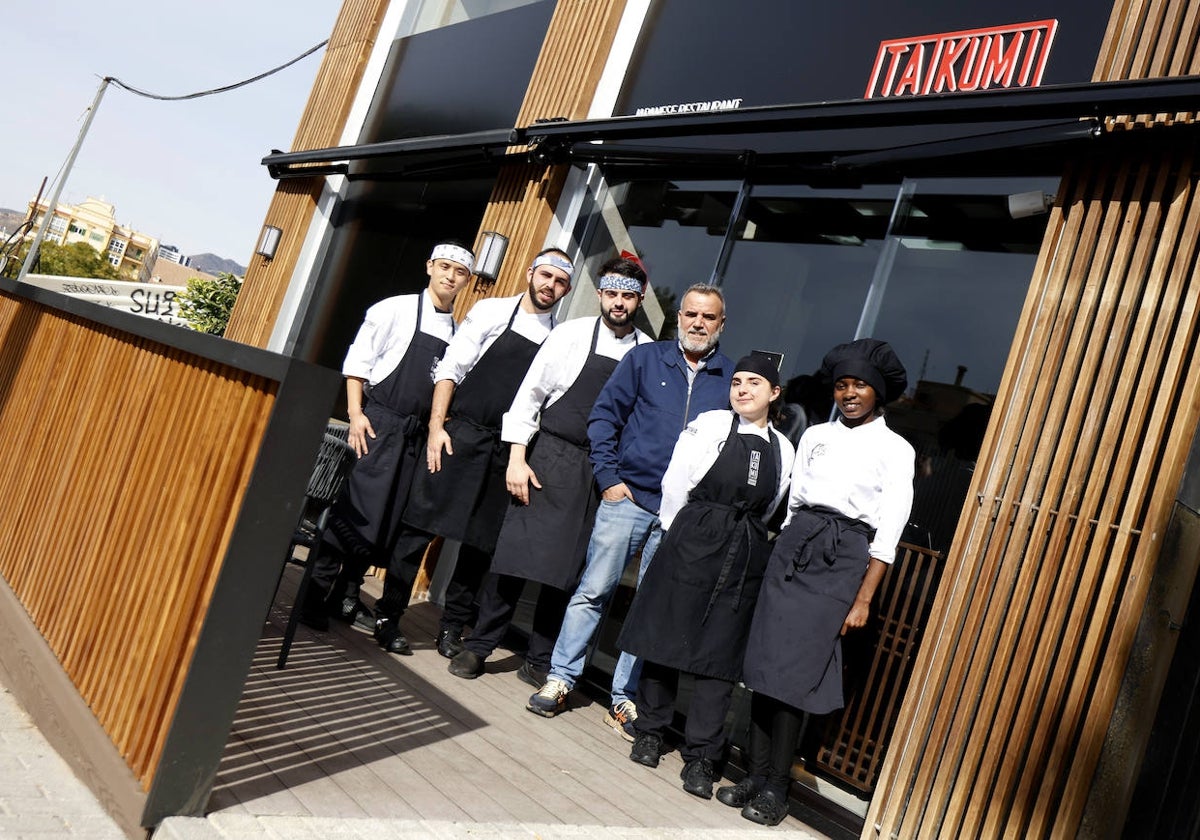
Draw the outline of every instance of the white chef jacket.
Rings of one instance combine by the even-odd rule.
[[[457,386],[498,337],[505,331],[522,295],[512,297],[483,299],[474,304],[451,340],[444,355],[435,367],[433,373],[433,381],[452,380]],[[519,309],[512,324],[514,331],[540,345],[555,325],[551,313],[529,313]]]
[[[700,413],[680,434],[662,482],[662,500],[659,517],[663,529],[668,530],[675,517],[687,502],[688,495],[706,474],[716,460],[729,433],[734,412],[728,408]],[[763,429],[739,417],[738,434],[753,434],[769,442],[768,434],[773,434],[779,443],[781,459],[777,491],[769,507],[761,517],[764,522],[769,519],[786,493],[790,479],[790,468],[796,455],[792,443],[769,424]]]
[[[508,443],[527,444],[539,427],[540,412],[554,403],[574,384],[589,356],[593,331],[600,316],[589,318],[577,318],[563,323],[554,328],[541,346],[517,392],[508,412],[503,415],[501,439]],[[596,353],[618,361],[637,343],[649,343],[653,339],[636,329],[619,339],[610,327],[602,322],[597,336]]]
[[[801,437],[793,471],[786,526],[801,505],[819,505],[836,510],[848,518],[863,521],[877,531],[870,547],[870,556],[889,564],[895,560],[895,549],[910,515],[913,497],[915,453],[911,445],[887,426],[884,417],[877,417],[872,421],[850,428],[839,419],[809,427]]]
[[[418,305],[418,293],[391,297],[378,302],[370,307],[346,355],[342,370],[344,376],[365,379],[372,387],[387,378],[398,366],[408,349],[415,330]],[[426,297],[422,311],[421,331],[446,341],[450,340],[454,332],[453,315],[448,312],[438,312],[431,296],[425,289]]]

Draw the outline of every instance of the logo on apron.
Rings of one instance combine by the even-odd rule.
[[[757,450],[750,451],[748,477],[747,482],[749,486],[757,486],[760,471],[761,453]]]

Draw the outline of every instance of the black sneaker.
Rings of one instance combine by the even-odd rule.
[[[410,646],[403,634],[399,630],[397,624],[386,617],[378,617],[375,623],[374,635],[380,646],[389,653],[406,656],[413,655]]]
[[[545,684],[547,676],[547,672],[538,670],[531,667],[527,661],[515,672],[518,679],[535,688],[540,688]]]
[[[742,817],[758,824],[770,826],[779,825],[788,815],[788,806],[785,798],[782,798],[772,790],[766,789],[756,794],[743,808],[741,812]]]
[[[682,786],[685,791],[693,795],[706,799],[712,798],[713,794],[714,772],[712,761],[706,758],[698,758],[687,762],[681,772]]]
[[[436,641],[436,647],[439,654],[448,659],[452,659],[464,650],[461,630],[457,631],[447,628],[442,628],[439,631]]]
[[[716,798],[721,803],[731,807],[742,808],[747,804],[757,791],[752,777],[748,775],[735,785],[729,785],[718,788],[716,792]]]
[[[470,651],[464,649],[449,662],[448,669],[449,673],[455,676],[466,679],[474,679],[484,673],[484,659]]]
[[[651,768],[657,767],[663,752],[663,739],[659,735],[651,733],[640,733],[634,739],[630,753],[630,759],[635,762]]]

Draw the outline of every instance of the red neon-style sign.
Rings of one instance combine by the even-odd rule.
[[[994,87],[1035,87],[1040,85],[1058,25],[1056,18],[1040,21],[881,41],[864,98],[929,95],[933,93],[984,90]]]

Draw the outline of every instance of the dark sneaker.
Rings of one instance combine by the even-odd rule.
[[[449,662],[448,669],[449,673],[455,676],[466,679],[474,679],[484,673],[484,659],[468,650],[464,649]]]
[[[635,762],[651,768],[657,767],[663,752],[663,741],[660,735],[650,733],[640,733],[635,737],[630,753],[630,759]]]
[[[711,760],[703,757],[686,762],[681,772],[682,786],[685,791],[693,795],[709,800],[713,795],[714,769]]]
[[[565,709],[566,699],[570,689],[564,681],[555,677],[549,677],[537,692],[531,696],[527,704],[527,710],[546,717],[552,717]]]
[[[447,628],[442,628],[439,631],[436,641],[436,647],[439,654],[448,659],[452,659],[464,650],[461,630],[457,631]]]
[[[374,616],[371,610],[360,600],[354,596],[346,596],[339,604],[336,610],[332,611],[332,617],[347,624],[355,624],[369,630],[373,629],[374,623]]]
[[[413,655],[407,640],[401,632],[395,622],[385,617],[379,617],[375,623],[374,635],[381,648],[390,653],[406,656]]]
[[[636,706],[633,701],[624,700],[609,709],[605,717],[605,723],[618,732],[626,741],[633,742],[636,735],[634,724],[637,718]]]
[[[738,784],[719,787],[716,792],[716,797],[719,802],[731,807],[742,808],[747,804],[757,791],[754,782],[748,774]]]
[[[788,808],[786,800],[770,789],[758,792],[744,807],[741,812],[742,817],[758,824],[770,826],[775,826],[782,822],[788,815]]]
[[[545,684],[547,676],[547,672],[538,670],[531,667],[527,661],[515,672],[518,679],[535,688],[539,688]]]

